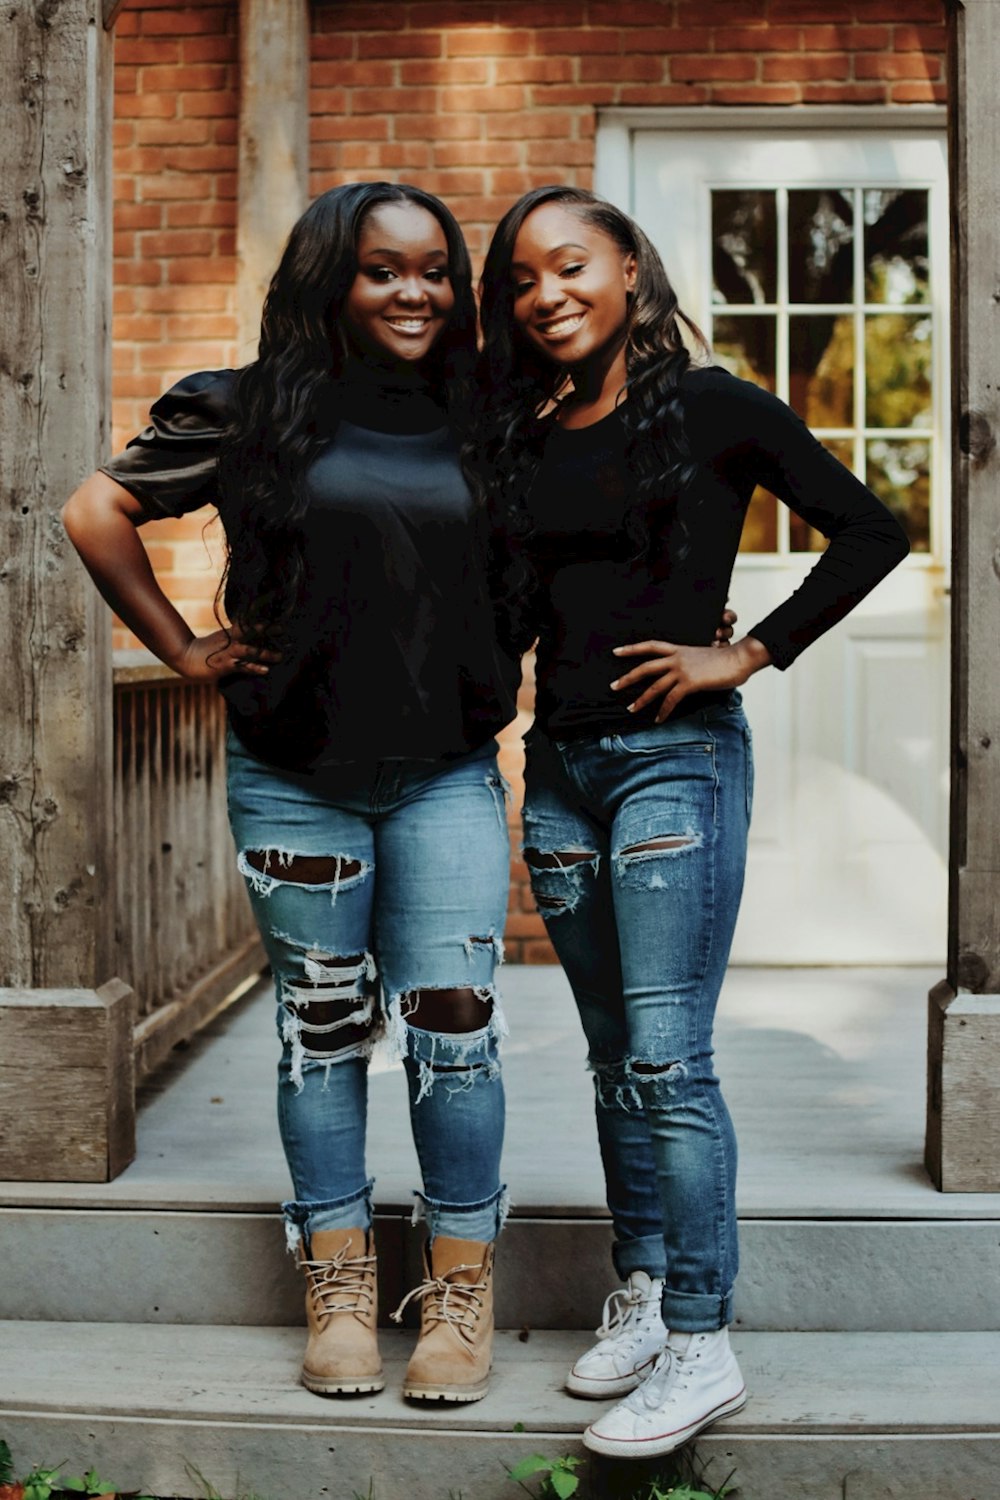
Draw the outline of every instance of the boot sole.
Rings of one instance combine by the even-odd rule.
[[[420,1385],[404,1383],[402,1393],[405,1398],[417,1401],[440,1401],[452,1403],[471,1403],[481,1400],[487,1393],[489,1386],[488,1376],[476,1386],[460,1387],[441,1385]]]
[[[628,1440],[602,1438],[589,1428],[583,1433],[583,1443],[589,1450],[609,1457],[634,1458],[658,1457],[674,1452],[703,1430],[716,1422],[741,1410],[747,1403],[748,1397],[745,1386],[736,1397],[722,1403],[704,1416],[680,1429],[648,1438]]]
[[[385,1381],[383,1372],[373,1376],[343,1378],[335,1379],[311,1376],[303,1371],[300,1378],[302,1385],[314,1394],[325,1396],[376,1393],[384,1389]]]

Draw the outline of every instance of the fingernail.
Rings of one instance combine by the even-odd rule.
[[[613,690],[618,688],[619,684],[619,680],[615,680],[610,683],[610,688]]]
[[[633,713],[636,708],[636,704],[634,703],[629,705],[628,706],[628,712]]]
[[[622,653],[623,648],[612,648],[612,654],[618,655]]]

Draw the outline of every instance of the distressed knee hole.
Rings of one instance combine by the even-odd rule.
[[[654,839],[630,846],[621,850],[619,858],[626,859],[643,854],[665,852],[692,847],[696,846],[697,841],[693,835]]]
[[[677,1061],[661,1064],[634,1062],[632,1066],[632,1072],[644,1076],[662,1076],[683,1068],[683,1064]]]
[[[402,998],[402,1012],[407,1024],[421,1030],[447,1034],[469,1033],[480,1030],[488,1025],[493,1012],[493,1000],[490,994],[466,986],[447,989],[414,991]]]
[[[541,870],[555,869],[560,870],[569,869],[576,865],[596,861],[598,857],[595,851],[579,850],[545,852],[529,846],[524,851],[525,859],[530,869]]]
[[[333,885],[358,876],[363,870],[362,861],[343,856],[318,856],[282,853],[271,849],[244,851],[244,858],[251,869],[262,875],[269,876],[292,884],[315,885]]]
[[[531,846],[524,848],[525,861],[529,869],[532,891],[537,908],[544,915],[555,916],[575,909],[583,893],[585,876],[596,874],[600,858],[595,850],[575,849],[556,851],[543,851]]]

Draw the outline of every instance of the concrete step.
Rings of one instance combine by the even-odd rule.
[[[67,1458],[77,1472],[90,1463],[125,1487],[144,1486],[159,1497],[201,1493],[191,1474],[198,1469],[224,1496],[251,1490],[271,1500],[349,1500],[355,1491],[378,1500],[511,1499],[516,1492],[503,1470],[529,1454],[582,1453],[581,1430],[600,1407],[568,1397],[560,1387],[566,1368],[582,1344],[579,1334],[499,1334],[493,1386],[483,1402],[461,1407],[411,1406],[399,1394],[402,1370],[414,1337],[404,1331],[382,1337],[389,1381],[383,1394],[336,1400],[313,1397],[296,1383],[303,1340],[298,1330],[272,1328],[0,1322],[0,1429],[22,1470],[35,1460]],[[741,1500],[929,1500],[987,1500],[996,1495],[1000,1458],[1000,1336],[993,1334],[744,1334],[733,1338],[752,1397],[746,1409],[698,1441],[698,1453],[716,1484],[734,1470]],[[587,1462],[596,1495],[625,1494],[620,1484],[639,1470]]]
[[[277,1216],[252,1213],[30,1209],[0,1209],[0,1318],[118,1323],[299,1325],[303,1317],[302,1287]],[[1000,1329],[1000,1234],[995,1221],[750,1219],[741,1223],[743,1265],[738,1284],[736,1326],[758,1331],[971,1331]],[[599,1323],[603,1299],[617,1282],[610,1264],[611,1231],[607,1220],[512,1217],[501,1240],[497,1281],[497,1325],[505,1328],[592,1329]],[[383,1321],[420,1277],[421,1231],[414,1231],[402,1214],[381,1216],[377,1221]]]

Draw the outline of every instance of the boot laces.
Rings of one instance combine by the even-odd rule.
[[[331,1259],[322,1261],[303,1259],[302,1264],[308,1275],[310,1288],[317,1314],[326,1315],[341,1312],[365,1315],[370,1311],[374,1293],[376,1255],[349,1256],[349,1246],[345,1245]]]
[[[448,1277],[460,1272],[480,1269],[476,1263],[450,1267],[448,1276],[428,1277],[405,1295],[396,1310],[390,1315],[393,1322],[400,1322],[405,1308],[413,1299],[426,1299],[421,1315],[430,1322],[445,1324],[463,1346],[472,1342],[487,1288],[487,1281],[472,1283],[450,1281]]]

